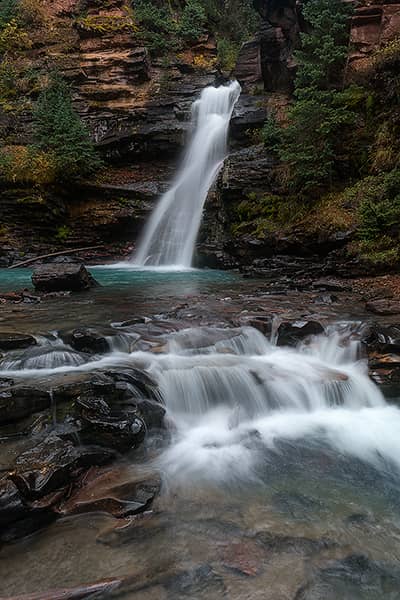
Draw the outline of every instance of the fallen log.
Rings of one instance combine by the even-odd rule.
[[[56,252],[38,256],[9,266],[8,269],[12,269],[28,265],[40,260],[52,257],[70,254],[74,254],[78,252],[89,250],[99,249],[104,247],[104,245],[95,245],[97,246],[84,247]]]

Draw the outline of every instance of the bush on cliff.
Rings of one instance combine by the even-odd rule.
[[[95,150],[88,131],[73,107],[69,86],[60,76],[53,76],[47,88],[42,91],[39,97],[33,113],[34,121],[35,149],[40,152],[50,153],[53,157],[58,179],[69,179],[92,174],[101,166],[101,161]]]
[[[205,29],[204,29],[206,22],[206,14],[199,0],[188,0],[185,6],[180,19],[178,31],[185,41],[191,42],[195,41],[204,33]]]

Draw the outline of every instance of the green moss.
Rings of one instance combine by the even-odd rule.
[[[239,236],[245,233],[249,233],[257,237],[262,238],[266,236],[269,232],[281,229],[291,223],[298,219],[303,215],[305,208],[298,198],[284,198],[272,194],[260,195],[256,193],[249,193],[244,201],[243,200],[235,207],[232,222],[231,232],[235,236]]]
[[[104,14],[102,15],[91,15],[78,17],[75,21],[76,26],[80,29],[101,35],[103,34],[116,33],[125,31],[129,31],[135,33],[139,30],[131,14],[121,15],[112,15]]]
[[[69,227],[65,225],[61,225],[57,230],[57,232],[55,236],[55,239],[60,242],[65,242],[69,237],[71,233],[71,231]]]

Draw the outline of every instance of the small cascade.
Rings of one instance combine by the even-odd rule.
[[[225,157],[229,124],[234,106],[240,96],[241,87],[236,81],[227,86],[209,87],[204,89],[199,100],[194,103],[192,109],[192,120],[194,127],[194,132],[181,168],[171,189],[161,198],[146,227],[138,250],[131,261],[138,266],[172,266],[187,267],[191,266],[195,243],[201,221],[204,204],[209,190],[216,177]]]
[[[42,345],[37,348],[25,350],[21,353],[17,351],[0,361],[0,370],[8,371],[39,370],[50,370],[61,367],[78,367],[93,359],[90,356],[76,351],[66,346],[50,344],[46,346]]]
[[[154,382],[155,395],[165,402],[169,421],[173,423],[172,442],[159,459],[162,467],[171,476],[185,480],[209,477],[218,479],[251,477],[258,466],[289,445],[293,449],[306,442],[317,453],[326,451],[370,463],[382,470],[391,465],[400,470],[400,410],[387,404],[378,388],[369,378],[366,361],[361,360],[358,326],[341,323],[334,327],[328,327],[325,334],[308,338],[296,348],[277,346],[260,332],[252,327],[226,328],[196,327],[162,335],[162,351],[135,351],[135,336],[130,333],[114,341],[114,349],[103,356],[84,355],[66,347],[50,345],[11,353],[0,364],[0,377],[17,379],[41,377],[76,371],[116,371],[122,374],[132,398],[142,399],[141,386],[136,384],[144,375]]]

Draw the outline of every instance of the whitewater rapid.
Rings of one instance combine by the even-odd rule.
[[[165,336],[165,351],[156,355],[151,352],[128,352],[129,346],[118,340],[107,355],[87,357],[86,362],[79,361],[72,350],[56,344],[45,349],[44,359],[37,348],[28,361],[23,362],[17,352],[0,363],[0,377],[18,379],[42,377],[77,371],[94,371],[119,367],[144,370],[157,382],[159,393],[166,406],[172,439],[157,461],[160,468],[175,481],[185,483],[211,479],[215,481],[255,479],[262,464],[271,460],[289,444],[309,444],[321,455],[328,449],[339,457],[344,456],[366,462],[381,470],[400,469],[400,410],[395,406],[387,404],[379,389],[369,378],[367,367],[352,327],[331,329],[327,334],[314,337],[294,348],[278,347],[252,327],[234,328],[203,328],[186,329]]]

